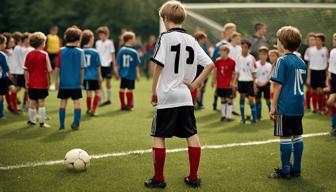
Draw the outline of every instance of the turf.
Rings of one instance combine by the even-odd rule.
[[[66,119],[66,131],[58,131],[58,101],[56,97],[56,92],[51,92],[47,100],[47,107],[48,115],[52,118],[47,122],[53,127],[46,129],[42,129],[37,126],[30,128],[26,127],[27,113],[17,117],[6,112],[7,120],[0,120],[0,166],[14,165],[31,162],[63,159],[66,152],[74,148],[81,148],[92,154],[110,153],[143,149],[149,149],[151,145],[150,129],[153,110],[149,103],[151,82],[144,79],[136,84],[135,99],[135,110],[131,112],[120,111],[117,89],[114,89],[113,104],[98,109],[99,116],[92,118],[85,116],[84,98],[82,102],[82,123],[79,131],[74,132],[69,129],[73,118],[73,106],[69,102]],[[336,183],[334,182],[336,166],[334,162],[336,155],[333,149],[336,143],[336,139],[329,136],[306,138],[303,162],[303,178],[287,181],[271,181],[266,177],[279,162],[279,144],[275,143],[256,146],[239,147],[220,149],[208,149],[203,151],[200,172],[204,185],[198,191],[333,191],[336,187]],[[90,169],[82,173],[69,173],[61,165],[46,166],[0,171],[0,191],[147,191],[143,186],[143,181],[152,175],[152,162],[151,153],[142,155],[135,155],[97,159],[92,160]],[[208,86],[205,98],[206,109],[196,111],[197,122],[202,144],[209,145],[255,141],[274,139],[272,122],[268,120],[266,111],[264,106],[264,119],[254,125],[241,125],[238,117],[234,122],[226,123],[219,122],[220,114],[211,109],[213,90]],[[191,191],[183,183],[183,177],[188,173],[188,164],[186,152],[168,153],[165,172],[168,185],[166,191]],[[307,112],[304,121],[304,133],[316,133],[329,131],[331,119]],[[177,148],[186,147],[186,141],[174,138],[167,141],[168,148]],[[118,88],[118,82],[114,81],[113,86]],[[248,114],[250,109],[246,108]]]

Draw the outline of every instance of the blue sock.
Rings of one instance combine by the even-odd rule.
[[[80,122],[81,114],[81,109],[75,109],[74,112],[74,124],[78,126],[79,126]]]
[[[282,172],[285,174],[289,174],[291,169],[290,158],[291,158],[292,148],[292,140],[290,139],[280,139],[280,154],[282,165]]]
[[[262,118],[261,117],[262,109],[261,101],[260,100],[256,102],[256,114],[258,119]]]
[[[65,117],[65,113],[66,115],[65,109],[61,108],[59,110],[59,114],[60,128],[64,128],[65,126],[64,127]]]
[[[243,123],[245,120],[245,113],[244,109],[245,105],[245,99],[240,99],[240,112]]]
[[[301,163],[302,155],[304,147],[303,137],[301,135],[300,137],[293,139],[294,156],[293,172],[300,172],[301,170]]]
[[[336,129],[336,113],[332,113],[332,125],[331,123],[332,129]]]
[[[252,104],[251,106],[250,104],[252,116],[252,121],[256,121],[257,117],[257,113],[256,104]]]
[[[3,106],[4,100],[0,100],[0,117],[3,117],[4,116],[3,112],[4,104]]]
[[[270,113],[271,107],[271,102],[269,101],[265,102],[267,103],[268,110]]]

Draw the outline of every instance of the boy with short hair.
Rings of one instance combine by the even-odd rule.
[[[216,89],[217,95],[221,98],[222,106],[221,113],[222,111],[221,121],[232,121],[232,112],[233,108],[232,103],[233,96],[232,87],[234,83],[234,79],[233,77],[236,63],[233,59],[229,57],[230,49],[228,45],[222,45],[220,48],[221,57],[216,60],[215,64],[216,68],[213,72],[213,79],[212,86],[216,85]]]
[[[332,107],[331,108],[332,113],[331,134],[332,136],[336,136],[336,108],[335,104],[336,96],[336,33],[334,33],[333,36],[333,48],[330,53],[329,63],[329,67],[328,71],[329,71],[328,77],[328,81],[330,81],[330,91],[331,95],[329,97],[328,102],[328,106]]]
[[[81,113],[80,100],[82,97],[82,93],[81,86],[83,81],[84,73],[85,59],[85,55],[83,50],[79,48],[82,32],[79,28],[75,27],[71,27],[66,30],[64,35],[67,43],[65,47],[62,47],[57,58],[56,67],[56,76],[55,80],[56,84],[56,89],[59,89],[57,98],[61,99],[60,104],[59,112],[60,130],[63,130],[65,127],[65,120],[67,101],[70,97],[73,101],[74,105],[74,118],[73,122],[71,126],[72,130],[77,130],[79,129]]]
[[[151,134],[154,138],[153,144],[154,170],[155,173],[153,177],[145,182],[145,186],[149,188],[164,188],[166,185],[163,172],[166,154],[165,139],[175,136],[187,139],[190,170],[189,176],[184,178],[184,182],[191,187],[200,187],[201,181],[197,175],[200,159],[201,151],[201,147],[197,133],[196,122],[194,114],[194,109],[190,91],[192,91],[200,86],[214,67],[213,63],[194,38],[188,34],[181,28],[182,24],[186,17],[186,10],[182,4],[178,1],[169,1],[162,5],[159,12],[167,31],[161,34],[156,48],[156,52],[152,60],[156,65],[154,72],[152,90],[152,105],[156,107],[156,111],[154,115]],[[204,66],[203,72],[195,79],[198,64]]]
[[[101,88],[100,103],[102,106],[111,104],[112,98],[112,87],[111,83],[112,73],[113,71],[116,79],[119,79],[117,71],[115,56],[115,49],[113,41],[109,39],[110,32],[107,26],[100,26],[96,31],[97,35],[98,33],[99,40],[97,40],[95,45],[100,57],[101,63],[101,68],[102,76],[105,82],[107,90],[107,98],[105,101],[105,95],[103,85]]]
[[[230,57],[236,62],[239,56],[241,56],[242,52],[241,43],[241,34],[237,32],[234,32],[232,35],[230,45],[229,43],[230,47],[230,51],[229,56]]]
[[[7,62],[7,58],[4,52],[3,51],[5,50],[6,46],[6,41],[7,41],[6,37],[0,34],[0,119],[3,119],[4,117],[4,96],[7,94],[8,90],[8,78],[9,68]]]
[[[257,119],[260,120],[262,116],[262,104],[261,99],[262,95],[264,96],[268,109],[268,113],[270,110],[271,105],[270,98],[270,79],[272,71],[272,64],[268,62],[267,63],[269,48],[263,46],[259,48],[259,61],[256,62],[257,69],[256,70],[256,78],[255,82],[256,88],[256,103],[257,115]]]
[[[96,110],[99,103],[100,95],[100,84],[103,80],[101,72],[101,64],[99,55],[96,49],[92,48],[94,44],[94,35],[92,31],[87,29],[83,31],[81,43],[85,55],[86,63],[84,70],[84,82],[83,86],[86,91],[87,96],[86,100],[87,108],[87,114],[91,116],[95,116],[96,114]],[[95,93],[94,98],[93,98],[93,93],[94,95]]]
[[[241,44],[242,48],[242,55],[238,57],[236,64],[235,71],[236,75],[235,76],[235,82],[238,82],[238,91],[240,94],[240,105],[241,121],[244,125],[246,120],[245,117],[245,100],[246,96],[248,98],[251,109],[252,116],[251,123],[256,123],[257,116],[256,113],[255,97],[254,90],[254,86],[256,70],[256,63],[255,59],[250,53],[251,43],[247,40],[242,40]]]
[[[119,95],[121,106],[121,110],[125,110],[130,111],[134,106],[134,100],[133,91],[135,87],[135,80],[140,80],[140,74],[139,65],[141,62],[140,57],[137,51],[133,47],[136,42],[136,38],[134,33],[130,31],[123,33],[123,42],[124,44],[119,51],[117,55],[117,62],[119,73],[121,79]],[[127,104],[125,102],[125,92],[126,90]]]
[[[290,26],[285,26],[278,30],[277,35],[277,45],[280,52],[284,55],[278,59],[278,61],[274,69],[271,79],[274,85],[274,94],[270,116],[274,121],[274,136],[280,136],[280,146],[281,168],[276,168],[269,178],[276,179],[289,179],[293,177],[299,177],[301,174],[301,162],[303,150],[303,138],[302,119],[304,115],[304,87],[307,71],[307,67],[304,61],[296,56],[294,53],[300,46],[302,37],[300,32],[297,28]],[[291,164],[291,154],[293,150],[294,157],[293,164]]]
[[[27,125],[32,126],[36,124],[36,107],[38,106],[40,128],[46,128],[51,127],[45,123],[46,116],[45,99],[48,95],[49,80],[50,74],[52,70],[51,64],[47,53],[43,49],[45,48],[46,40],[46,36],[41,32],[36,32],[31,35],[30,44],[35,50],[29,52],[25,59],[24,65],[25,75],[26,89],[28,89],[28,95],[30,100],[28,112],[29,118]]]

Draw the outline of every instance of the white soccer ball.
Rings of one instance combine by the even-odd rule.
[[[65,156],[64,163],[65,167],[70,170],[83,171],[87,169],[90,165],[90,161],[91,157],[89,156],[87,152],[81,149],[73,149],[68,152],[67,152]]]

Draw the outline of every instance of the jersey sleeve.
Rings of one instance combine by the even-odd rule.
[[[166,54],[166,42],[165,42],[163,34],[160,35],[162,36],[160,36],[158,41],[156,45],[156,49],[154,54],[152,58],[151,57],[151,61],[162,67],[164,67],[164,64],[167,52]]]
[[[201,47],[196,41],[195,45],[196,43],[197,64],[202,66],[205,67],[208,65],[213,63],[213,61],[211,59]]]
[[[278,60],[272,74],[271,79],[273,81],[277,82],[281,84],[283,84],[285,80],[285,69],[286,65],[283,59],[278,59]]]
[[[115,53],[115,48],[114,43],[111,39],[110,49],[110,53]]]

